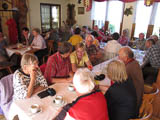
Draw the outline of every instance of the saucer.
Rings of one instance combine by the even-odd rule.
[[[63,101],[59,104],[57,104],[56,105],[55,100],[54,98],[53,102],[55,105],[62,106],[66,105],[68,103],[64,100],[61,100]]]

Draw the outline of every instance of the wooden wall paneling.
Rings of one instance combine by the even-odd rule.
[[[131,35],[131,40],[134,36],[134,35],[136,23],[134,23],[132,24]]]
[[[147,33],[146,38],[148,38],[152,35],[153,31],[154,25],[148,25]]]
[[[109,21],[105,21],[105,27],[104,25],[105,29],[104,27],[104,32],[108,31],[109,27]]]

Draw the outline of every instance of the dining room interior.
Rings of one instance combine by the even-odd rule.
[[[0,0],[0,120],[160,120],[160,29],[160,0]]]

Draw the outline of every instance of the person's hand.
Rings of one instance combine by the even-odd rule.
[[[35,82],[37,73],[37,69],[32,69],[30,72],[30,76],[32,81]]]

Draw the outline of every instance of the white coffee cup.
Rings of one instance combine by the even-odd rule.
[[[69,85],[68,88],[69,91],[74,91],[74,86],[73,85]]]
[[[40,106],[38,104],[35,104],[31,105],[31,111],[32,113],[36,113],[40,110]]]
[[[57,104],[61,104],[63,100],[63,97],[61,96],[56,96],[55,99],[55,103]]]

